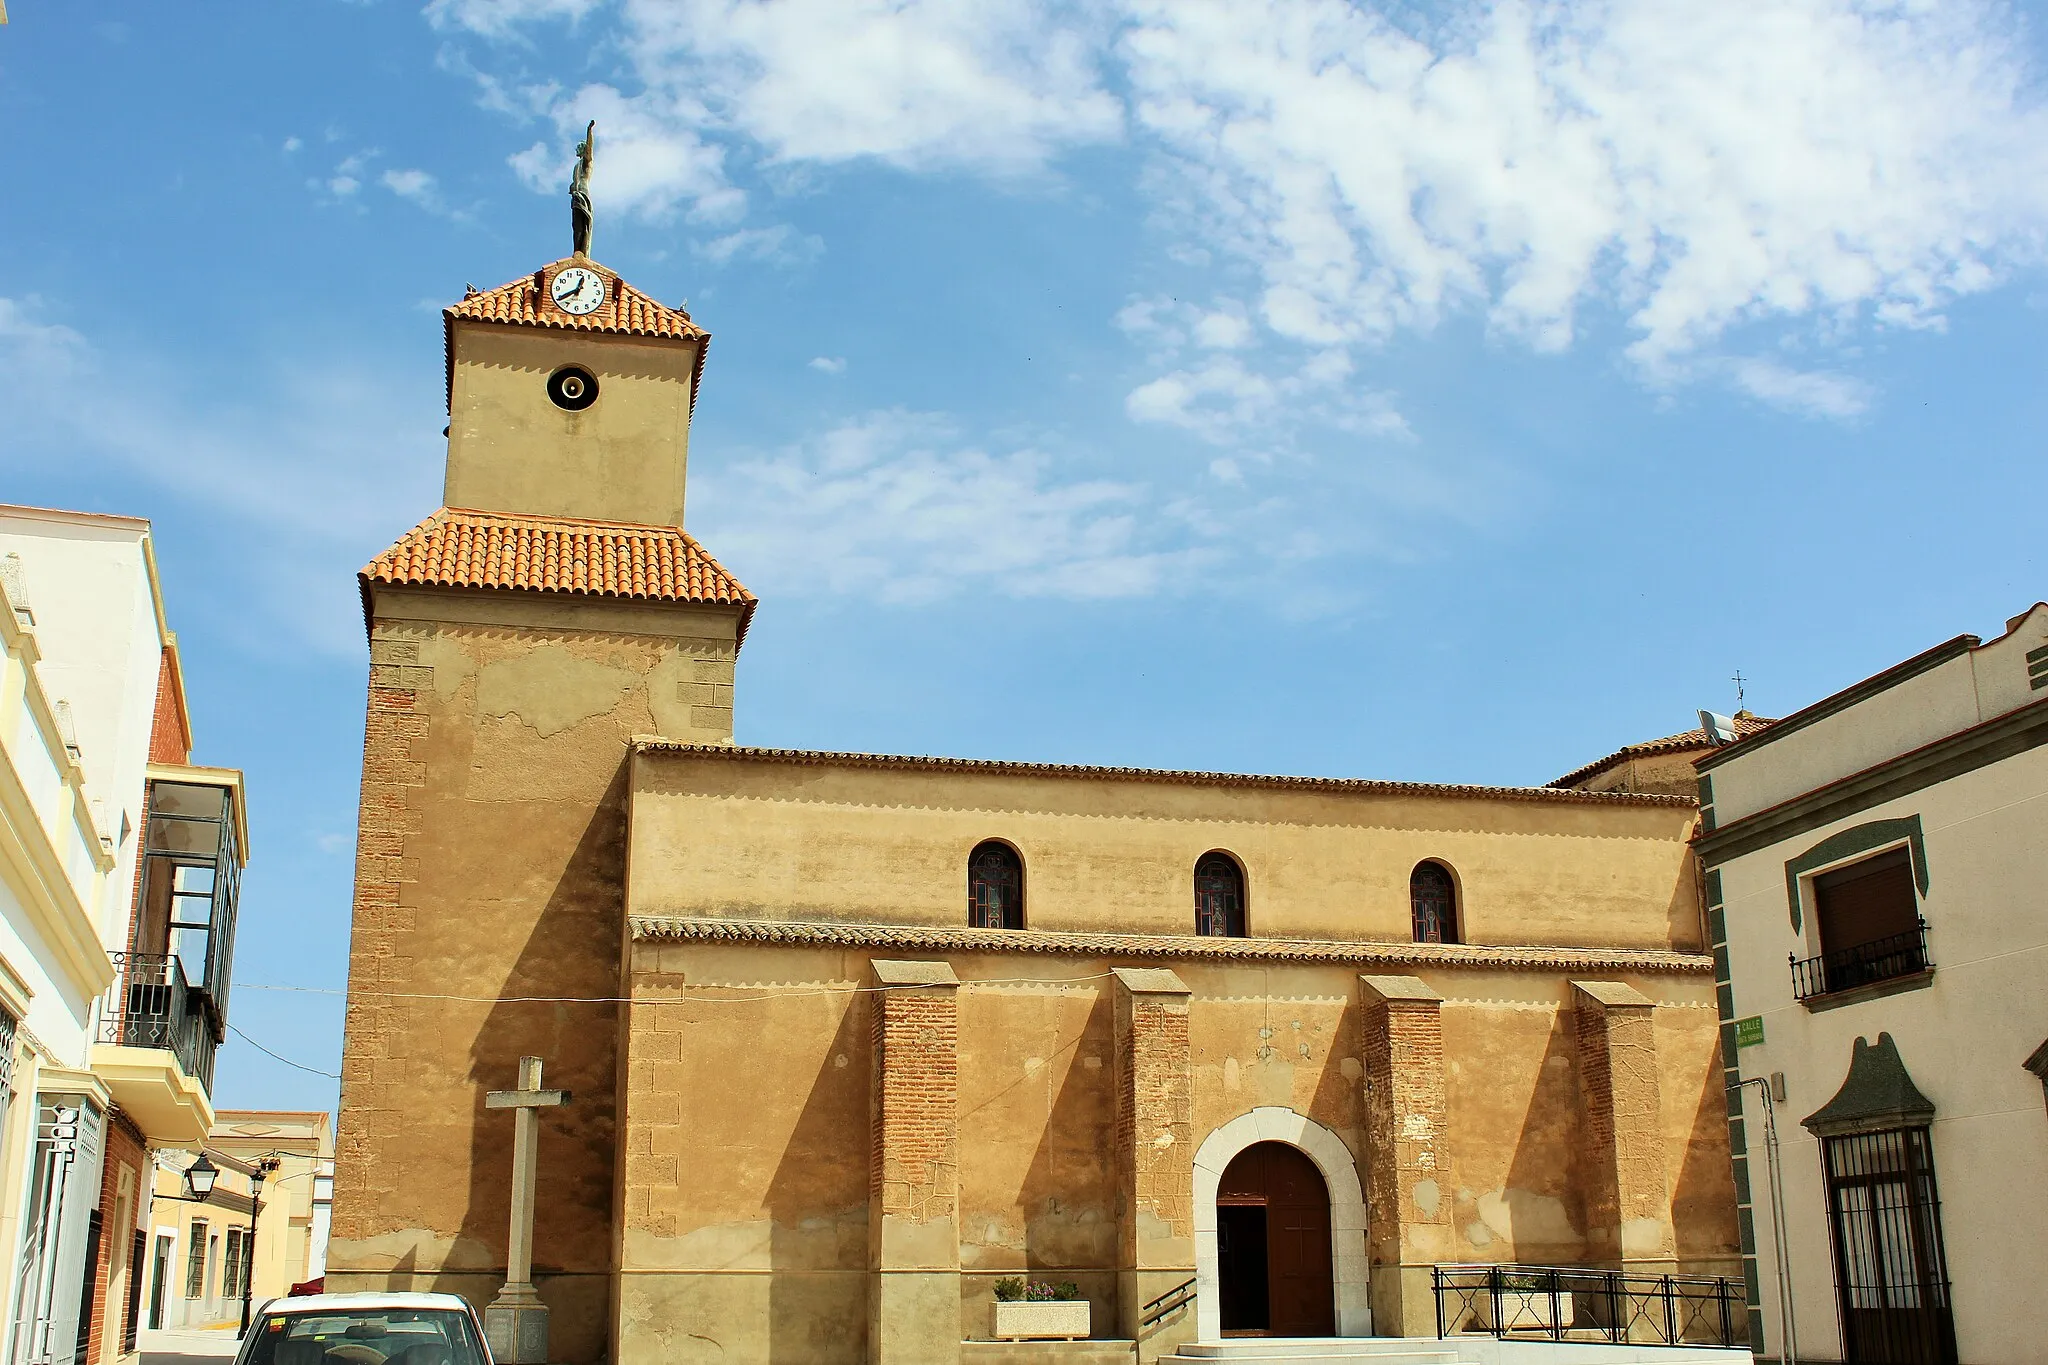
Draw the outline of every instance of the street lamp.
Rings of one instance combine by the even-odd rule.
[[[249,1240],[242,1257],[242,1310],[239,1336],[246,1337],[250,1325],[254,1262],[256,1253],[256,1234],[263,1185],[268,1174],[277,1170],[282,1163],[275,1157],[266,1157],[256,1162],[251,1175],[251,1199]]]
[[[203,1151],[198,1158],[184,1173],[184,1181],[190,1198],[196,1202],[204,1202],[211,1196],[220,1172]]]

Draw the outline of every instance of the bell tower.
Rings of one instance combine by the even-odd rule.
[[[444,312],[448,363],[449,432],[444,504],[451,508],[677,527],[683,525],[689,427],[709,337],[684,311],[660,304],[585,255],[555,261],[498,288],[470,294]]]
[[[328,1276],[332,1290],[456,1289],[483,1305],[501,1294],[519,1330],[496,1358],[509,1364],[616,1360],[609,1341],[624,1214],[615,1203],[619,1165],[617,1016],[630,818],[628,764],[639,736],[710,746],[732,744],[735,664],[756,599],[683,528],[689,428],[709,336],[686,314],[635,289],[589,255],[588,170],[590,134],[571,190],[574,254],[444,309],[449,425],[444,503],[360,571],[369,661],[339,1145]],[[510,1237],[512,1130],[482,1097],[514,1083],[525,1057],[544,1057],[547,1077],[576,1096],[537,1121],[545,1180],[523,1206],[546,1236],[534,1243],[529,1290]],[[482,992],[451,994],[448,983],[469,976],[495,984]],[[545,977],[560,1000],[527,1000],[526,984]]]

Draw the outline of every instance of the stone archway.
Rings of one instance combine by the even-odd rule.
[[[1219,1180],[1235,1156],[1258,1142],[1277,1141],[1298,1148],[1314,1162],[1329,1188],[1336,1329],[1338,1337],[1371,1335],[1368,1264],[1365,1244],[1366,1214],[1360,1177],[1350,1150],[1333,1131],[1290,1109],[1263,1105],[1217,1128],[1203,1141],[1194,1158],[1193,1223],[1195,1233],[1197,1341],[1221,1341],[1221,1284],[1217,1240]]]

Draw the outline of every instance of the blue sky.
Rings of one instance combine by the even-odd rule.
[[[149,516],[190,677],[200,760],[247,769],[254,827],[233,1009],[236,1024],[306,1067],[338,1070],[340,1000],[248,988],[343,984],[365,664],[354,570],[438,503],[443,412],[440,306],[566,253],[568,152],[586,117],[600,119],[595,255],[715,334],[691,446],[690,528],[764,599],[739,672],[738,739],[772,745],[1464,782],[1539,783],[1621,744],[1685,728],[1695,707],[1731,710],[1738,667],[1757,711],[1781,714],[1963,630],[1987,635],[2048,590],[2042,570],[2048,142],[2041,7],[1836,0],[1519,5],[1153,0],[465,0],[156,5],[15,0],[0,35],[1,499]],[[216,1099],[225,1106],[324,1106],[335,1085],[234,1041],[221,1052]]]

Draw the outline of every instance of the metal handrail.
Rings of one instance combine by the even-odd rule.
[[[1926,922],[1920,919],[1915,929],[1806,959],[1788,958],[1793,979],[1795,998],[1800,1001],[1923,972],[1929,966],[1926,944]]]
[[[1182,1308],[1197,1296],[1196,1279],[1190,1278],[1147,1303],[1141,1311],[1140,1327],[1148,1327]]]
[[[173,1054],[186,1074],[195,1078],[210,1092],[216,1045],[204,1011],[177,955],[124,952],[110,954],[118,973],[103,1002],[96,1041],[118,1045],[165,1050]]]
[[[1594,1267],[1465,1264],[1432,1266],[1438,1338],[1478,1330],[1497,1337],[1632,1344],[1642,1346],[1735,1346],[1747,1343],[1746,1299],[1740,1282],[1731,1278],[1633,1274]]]

